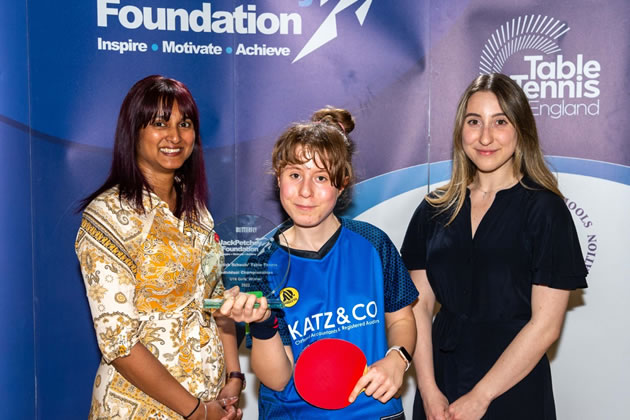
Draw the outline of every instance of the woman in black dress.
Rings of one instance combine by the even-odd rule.
[[[586,270],[573,222],[553,175],[546,166],[539,145],[534,117],[524,93],[514,81],[502,74],[478,76],[466,90],[458,105],[453,140],[453,165],[451,179],[446,185],[427,195],[414,214],[407,231],[402,249],[403,258],[420,293],[419,299],[414,308],[418,334],[414,359],[418,382],[413,419],[556,419],[549,364],[545,353],[560,333],[571,289],[586,287]],[[437,299],[441,307],[432,325],[433,310]]]

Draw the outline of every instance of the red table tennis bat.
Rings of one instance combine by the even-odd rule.
[[[317,407],[327,409],[340,409],[349,405],[348,398],[357,382],[367,370],[367,360],[361,349],[352,343],[339,339],[330,338],[318,340],[304,349],[297,360],[294,371],[294,381],[297,391],[304,400]]]

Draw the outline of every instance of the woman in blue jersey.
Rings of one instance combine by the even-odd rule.
[[[273,150],[272,167],[277,179],[280,202],[291,220],[265,258],[273,259],[289,250],[291,258],[290,274],[285,289],[293,297],[280,314],[270,313],[263,298],[261,308],[253,308],[255,297],[240,294],[233,301],[233,306],[224,305],[222,311],[238,321],[262,320],[250,324],[252,368],[262,383],[259,394],[259,414],[263,419],[403,419],[404,415],[400,399],[395,397],[401,386],[415,346],[415,324],[411,306],[418,294],[395,247],[384,232],[366,223],[339,217],[334,213],[349,202],[349,190],[353,183],[354,174],[351,160],[355,145],[347,135],[355,128],[352,115],[344,109],[326,108],[314,113],[310,122],[292,124],[278,139]],[[369,370],[357,383],[349,398],[352,404],[340,410],[326,410],[314,407],[303,400],[296,391],[293,380],[293,367],[305,347],[322,338],[340,338],[351,342],[360,347],[366,356]],[[262,289],[268,290],[270,285],[260,285]]]

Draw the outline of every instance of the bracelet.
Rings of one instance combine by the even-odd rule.
[[[275,314],[272,313],[270,317],[266,321],[260,322],[250,323],[249,326],[250,335],[255,338],[265,340],[272,338],[276,334],[278,330],[278,320]]]
[[[246,389],[246,379],[245,374],[239,371],[231,371],[227,376],[228,380],[232,378],[236,378],[241,380],[241,391]]]
[[[411,365],[412,359],[408,352],[407,351],[403,346],[392,346],[386,353],[385,358],[390,352],[394,351],[399,355],[406,364],[405,371],[406,372],[409,368]]]
[[[200,405],[201,401],[200,398],[197,398],[197,403],[195,407],[187,416],[183,416],[183,419],[189,419],[196,411]],[[204,403],[204,407],[205,409],[205,405]]]

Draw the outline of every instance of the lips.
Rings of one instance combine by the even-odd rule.
[[[489,156],[496,152],[498,150],[479,150],[478,148],[477,153],[478,153],[483,156]]]
[[[295,204],[294,204],[297,209],[304,211],[308,211],[314,208],[314,206],[303,205]]]
[[[177,154],[181,152],[182,150],[182,148],[159,148],[160,152],[166,154]]]

